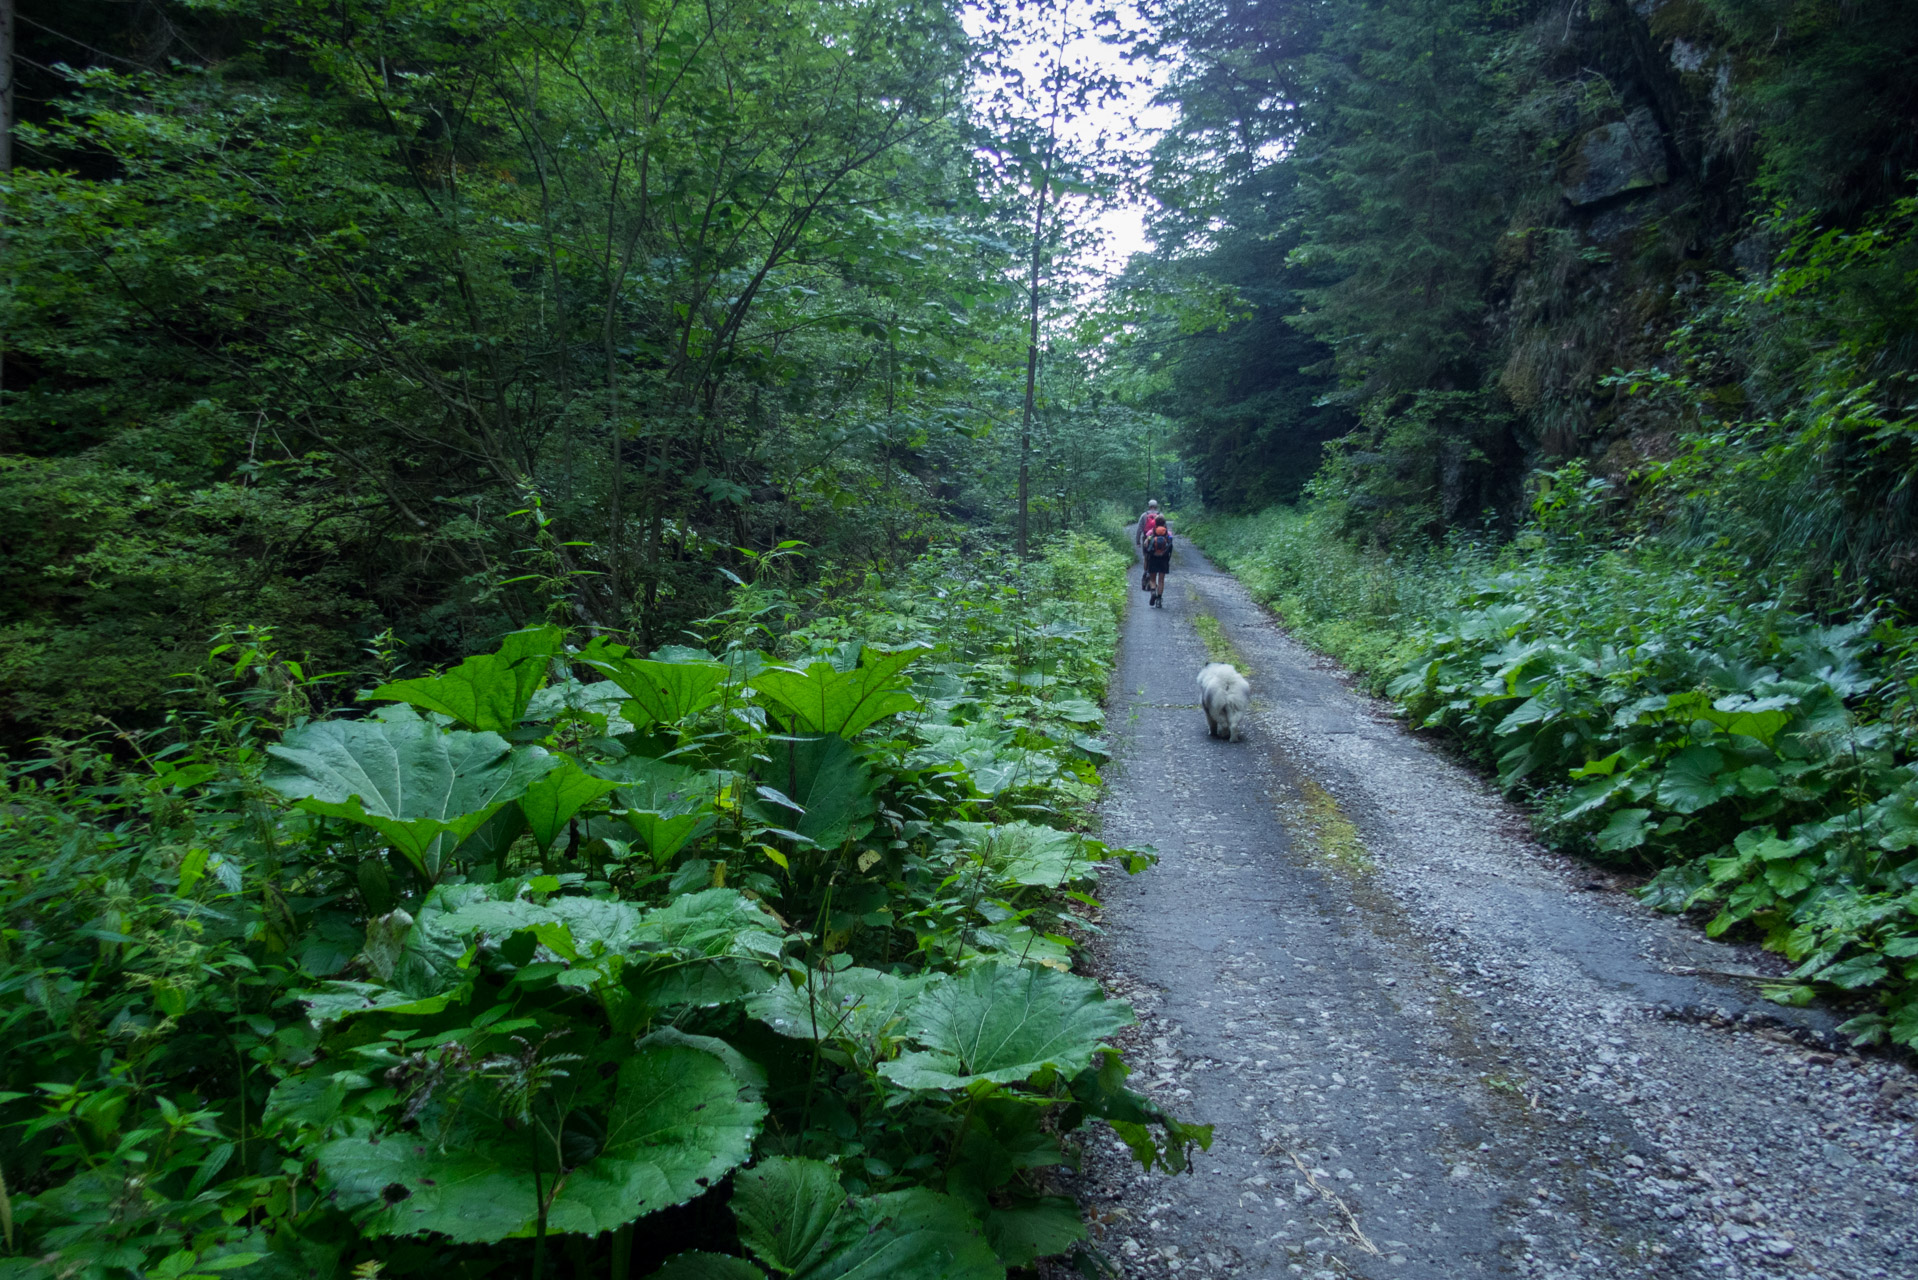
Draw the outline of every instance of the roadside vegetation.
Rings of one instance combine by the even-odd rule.
[[[1655,542],[1596,546],[1575,517],[1579,501],[1601,492],[1578,467],[1549,476],[1532,520],[1512,542],[1465,540],[1386,553],[1355,548],[1324,509],[1285,509],[1187,523],[1193,538],[1243,578],[1298,636],[1351,666],[1373,690],[1395,697],[1415,723],[1452,732],[1494,772],[1504,787],[1537,801],[1548,838],[1598,861],[1653,874],[1642,896],[1663,909],[1702,911],[1708,933],[1751,932],[1795,963],[1791,981],[1768,989],[1774,999],[1802,1003],[1822,990],[1859,1003],[1845,1030],[1863,1042],[1918,1043],[1918,818],[1917,634],[1881,612],[1835,620],[1784,605],[1777,588],[1743,579]]]
[[[1101,541],[1065,537],[1011,582],[942,551],[839,597],[803,586],[746,585],[689,640],[648,655],[556,625],[534,626],[445,671],[385,681],[336,712],[314,698],[318,679],[259,634],[226,648],[198,682],[195,710],[149,732],[46,741],[43,755],[7,765],[1,815],[6,1071],[0,1086],[9,1275],[616,1275],[999,1276],[1083,1239],[1077,1206],[1048,1185],[1090,1122],[1110,1125],[1144,1165],[1177,1171],[1208,1136],[1125,1086],[1126,1066],[1105,1041],[1132,1013],[1071,970],[1100,874],[1142,871],[1150,852],[1109,849],[1083,830],[1103,754],[1101,704],[1129,563]]]

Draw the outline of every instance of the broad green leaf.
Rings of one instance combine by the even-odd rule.
[[[767,781],[802,811],[796,815],[790,808],[759,797],[746,803],[749,815],[766,827],[790,828],[821,847],[834,848],[869,831],[876,804],[871,795],[875,782],[870,770],[845,740],[835,735],[767,743],[771,757]]]
[[[627,989],[646,1006],[655,1009],[677,1006],[711,1008],[745,1001],[774,986],[778,979],[761,958],[716,957],[677,962],[653,968],[627,980]]]
[[[831,1167],[817,1161],[774,1157],[735,1176],[732,1205],[743,1244],[773,1272],[806,1280],[1003,1280],[1005,1274],[976,1220],[959,1199],[920,1188],[860,1199],[847,1197]],[[730,1280],[747,1272],[721,1268],[669,1273],[677,1280]]]
[[[738,1223],[740,1240],[766,1267],[786,1276],[822,1261],[840,1242],[840,1231],[846,1225],[840,1212],[847,1198],[833,1167],[814,1160],[773,1157],[735,1175],[731,1206]]]
[[[650,1275],[646,1280],[766,1280],[765,1273],[745,1259],[726,1255],[703,1252],[679,1254],[668,1260],[661,1268]]]
[[[978,1222],[958,1199],[917,1188],[849,1201],[841,1213],[849,1222],[844,1244],[833,1253],[796,1274],[798,1280],[1004,1280],[1005,1271],[986,1240]]]
[[[644,1042],[621,1062],[603,1144],[592,1158],[567,1172],[552,1200],[548,1228],[555,1232],[597,1234],[692,1198],[747,1158],[765,1110],[756,1084],[714,1051],[682,1041]],[[319,1169],[342,1208],[366,1212],[360,1228],[371,1235],[443,1234],[457,1243],[485,1242],[532,1234],[536,1221],[534,1160],[537,1147],[476,1104],[469,1104],[439,1147],[424,1131],[339,1139],[318,1150]],[[548,1164],[540,1174],[549,1189],[556,1171]]]
[[[1780,895],[1789,898],[1801,893],[1812,886],[1814,865],[1811,860],[1794,858],[1770,862],[1765,866],[1764,877],[1767,884]]]
[[[617,783],[619,805],[672,816],[700,812],[710,807],[721,786],[724,775],[717,772],[696,770],[669,760],[644,757],[635,757],[594,766],[599,775]]]
[[[334,981],[319,991],[300,993],[298,997],[313,1020],[324,1023],[361,1013],[380,1013],[422,1016],[440,1012],[451,1002],[452,996],[446,993],[420,997],[376,983]]]
[[[473,898],[436,917],[423,911],[421,919],[466,942],[483,937],[499,942],[518,932],[531,931],[555,952],[572,959],[606,953],[626,954],[649,948],[649,940],[641,935],[642,909],[634,904],[609,899],[555,896],[542,903],[520,898]],[[563,937],[565,946],[556,945]]]
[[[620,816],[633,830],[656,864],[663,865],[681,850],[713,829],[716,819],[710,814],[689,814],[670,817],[640,809],[622,810]]]
[[[1594,835],[1593,842],[1599,849],[1612,852],[1621,852],[1642,846],[1646,842],[1651,826],[1651,810],[1638,808],[1615,811],[1605,827]]]
[[[637,726],[620,714],[622,705],[629,700],[625,690],[610,680],[587,684],[570,677],[565,680],[547,685],[534,695],[523,714],[522,720],[535,723],[549,723],[569,712],[578,713],[603,726],[603,732],[610,737],[632,732]]]
[[[1032,1204],[989,1210],[984,1221],[986,1236],[998,1258],[1008,1267],[1028,1267],[1039,1258],[1063,1253],[1087,1236],[1086,1229],[1076,1202],[1066,1197],[1047,1197]]]
[[[500,806],[475,832],[456,847],[455,858],[468,865],[497,864],[528,826],[525,814],[517,804]]]
[[[1823,969],[1813,975],[1816,980],[1833,984],[1845,989],[1855,989],[1879,982],[1886,976],[1888,971],[1881,956],[1866,953],[1853,956]]]
[[[919,1089],[957,1089],[982,1080],[1002,1084],[1023,1081],[1048,1066],[1070,1075],[1085,1069],[1105,1037],[1135,1021],[1130,1007],[1107,999],[1095,981],[1045,968],[1019,968],[996,964],[978,966],[929,988],[912,1006],[907,1017],[913,1037],[927,1049],[881,1065],[881,1073],[905,1087]]]
[[[1010,746],[1012,731],[980,723],[961,725],[921,725],[916,732],[928,742],[909,754],[908,763],[919,768],[951,763],[962,766],[981,795],[995,796],[1006,790],[1043,784],[1058,774],[1060,763],[1052,753]]]
[[[719,688],[729,672],[725,665],[705,660],[663,661],[625,657],[584,658],[583,663],[602,672],[630,696],[630,704],[652,721],[664,725],[674,725],[719,700]]]
[[[1710,707],[1696,711],[1698,717],[1714,723],[1727,733],[1743,735],[1769,745],[1780,731],[1791,722],[1792,714],[1788,711],[1768,706],[1770,699],[1759,702],[1735,696],[1720,699]]]
[[[1104,712],[1099,706],[1085,699],[1066,699],[1048,705],[1046,709],[1050,714],[1074,723],[1097,723],[1104,720]]]
[[[599,778],[589,774],[570,759],[562,759],[561,764],[531,784],[517,802],[539,847],[543,853],[580,809],[619,787],[620,783]]]
[[[1064,973],[1072,969],[1072,941],[1061,935],[1035,932],[1026,924],[996,929],[979,929],[973,936],[979,955],[995,963],[1014,965],[1042,965]]]
[[[714,825],[713,806],[721,785],[720,773],[693,770],[669,761],[640,758],[602,769],[603,773],[620,781],[615,796],[618,815],[633,829],[655,862],[663,864],[689,843],[705,834]]]
[[[638,937],[707,958],[725,956],[778,958],[784,947],[784,935],[777,921],[762,908],[733,889],[715,888],[682,895],[647,913],[637,928]]]
[[[917,707],[917,700],[897,677],[914,659],[931,648],[927,645],[915,645],[895,650],[866,646],[861,665],[851,671],[839,672],[830,661],[815,661],[805,668],[772,667],[751,678],[751,687],[777,709],[795,732],[837,734],[848,739],[882,718]]]
[[[474,834],[500,805],[519,797],[531,783],[559,764],[559,759],[536,747],[514,748],[496,734],[448,731],[408,713],[409,718],[316,722],[290,731],[281,743],[268,748],[274,759],[263,779],[267,785],[309,811],[347,819],[374,828],[431,880],[440,871],[436,845],[443,834],[454,845]]]
[[[806,985],[798,986],[784,980],[746,1002],[747,1011],[781,1035],[801,1039],[837,1039],[865,1041],[885,1036],[901,1036],[905,1011],[927,983],[924,977],[903,978],[872,969],[854,966],[834,972],[808,969]]]
[[[1089,1114],[1106,1120],[1147,1171],[1156,1165],[1169,1174],[1183,1172],[1188,1166],[1192,1146],[1208,1150],[1213,1138],[1213,1126],[1192,1124],[1178,1120],[1153,1100],[1125,1086],[1129,1069],[1116,1049],[1102,1048],[1095,1055],[1093,1065],[1075,1075],[1069,1085],[1074,1098]],[[1152,1140],[1150,1126],[1158,1125],[1164,1135],[1162,1143]]]
[[[1724,763],[1721,753],[1709,747],[1688,747],[1666,761],[1657,794],[1660,802],[1681,814],[1694,813],[1736,792],[1736,775],[1720,776]]]
[[[1054,887],[1070,881],[1096,878],[1092,860],[1086,856],[1083,835],[1020,821],[1004,824],[957,822],[946,824],[959,835],[963,848],[979,857],[997,880],[1005,884]]]
[[[376,689],[367,697],[402,702],[448,715],[472,729],[501,732],[516,727],[546,677],[550,660],[562,648],[563,636],[558,627],[540,627],[508,635],[497,654],[475,656],[439,676],[395,681]]]

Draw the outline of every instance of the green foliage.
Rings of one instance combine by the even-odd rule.
[[[0,282],[6,348],[0,405],[0,741],[15,749],[41,731],[91,732],[96,714],[145,729],[198,700],[176,677],[196,665],[208,636],[249,625],[274,631],[283,651],[337,677],[328,699],[389,682],[500,728],[513,700],[483,709],[431,667],[481,651],[528,618],[637,637],[638,657],[725,604],[729,581],[899,566],[924,549],[942,517],[1004,525],[1016,393],[1002,373],[1025,337],[1003,273],[1017,259],[1023,197],[996,181],[964,90],[995,63],[943,0],[874,6],[734,0],[696,7],[601,0],[317,4],[306,0],[162,3],[134,11],[78,0],[91,40],[28,31],[34,89],[0,199],[8,268]],[[1083,362],[1063,343],[1047,356],[1035,474],[1040,531],[1057,533],[1133,477],[1135,413],[1094,403]],[[365,652],[381,636],[413,663],[404,673]]]
[[[1070,829],[1097,787],[1089,751],[1129,562],[1099,541],[1074,539],[1007,584],[938,555],[837,602],[809,592],[768,616],[751,587],[738,592],[768,648],[630,656],[597,641],[576,652],[523,636],[443,677],[388,686],[370,717],[303,720],[284,732],[236,700],[194,730],[129,738],[140,763],[123,767],[83,740],[9,767],[0,824],[6,920],[0,1135],[18,1274],[423,1274],[498,1266],[537,1276],[563,1247],[573,1266],[622,1271],[665,1259],[683,1238],[642,1224],[673,1205],[701,1239],[727,1239],[726,1202],[746,1256],[682,1254],[662,1275],[985,1278],[1074,1246],[1083,1228],[1049,1182],[1086,1122],[1110,1122],[1146,1164],[1177,1170],[1211,1136],[1124,1087],[1124,1065],[1104,1042],[1131,1014],[1069,968],[1099,864],[1149,865]],[[1004,724],[1003,750],[1047,758],[1050,768],[988,793],[939,730]]]
[[[470,729],[500,733],[516,729],[536,692],[546,682],[548,665],[562,640],[558,628],[548,627],[508,635],[497,653],[474,656],[436,677],[397,681],[380,686],[367,695],[372,699],[396,701],[449,716]]]
[[[965,1280],[1002,1275],[1003,1266],[964,1207],[952,1198],[923,1190],[909,1190],[859,1201],[848,1198],[832,1168],[817,1161],[773,1158],[738,1177],[731,1205],[745,1246],[772,1272],[812,1280],[846,1280],[897,1276]]]
[[[975,968],[930,987],[906,1013],[913,1038],[927,1048],[885,1064],[880,1071],[888,1078],[911,1089],[962,1089],[977,1083],[1018,1083],[1046,1071],[1075,1074],[1085,1069],[1104,1038],[1134,1021],[1127,1007],[1106,1002],[1096,982],[1040,968],[988,965]]]
[[[1918,648],[1907,629],[1880,617],[1833,625],[1785,609],[1764,579],[1740,582],[1656,542],[1620,549],[1592,543],[1585,505],[1595,492],[1575,467],[1542,486],[1538,521],[1498,554],[1466,544],[1414,558],[1360,555],[1306,513],[1284,512],[1201,527],[1200,537],[1248,576],[1309,637],[1355,659],[1423,725],[1451,730],[1496,770],[1502,784],[1541,802],[1552,839],[1597,858],[1655,871],[1644,897],[1664,909],[1709,908],[1708,933],[1744,928],[1795,962],[1794,980],[1832,993],[1870,992],[1871,1001],[1846,1027],[1859,1038],[1918,1042],[1918,975],[1906,953],[1918,951],[1918,797],[1912,779],[1910,663]],[[1340,555],[1384,584],[1385,601],[1373,603],[1301,546]],[[1348,603],[1378,637],[1368,646],[1351,641],[1331,614]]]
[[[455,845],[477,832],[503,805],[519,798],[533,782],[557,766],[561,759],[537,748],[516,751],[496,733],[447,732],[432,722],[409,715],[390,715],[379,719],[320,722],[301,726],[269,749],[276,762],[263,778],[269,786],[310,812],[342,818],[373,828],[430,883],[438,880],[448,839]]]

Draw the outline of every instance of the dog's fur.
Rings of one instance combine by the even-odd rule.
[[[1226,738],[1234,742],[1242,740],[1242,728],[1249,716],[1250,685],[1231,664],[1213,663],[1202,668],[1197,677],[1204,711],[1207,719],[1209,736]]]

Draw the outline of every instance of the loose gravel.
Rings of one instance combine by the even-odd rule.
[[[1102,812],[1107,840],[1156,846],[1163,861],[1141,876],[1110,878],[1090,968],[1141,1014],[1125,1045],[1139,1084],[1183,1115],[1216,1125],[1216,1140],[1187,1176],[1144,1175],[1112,1139],[1092,1139],[1074,1189],[1087,1205],[1095,1245],[1123,1276],[1234,1277],[1918,1277],[1918,1080],[1900,1064],[1837,1049],[1829,1014],[1764,1003],[1751,976],[1778,972],[1773,956],[1706,940],[1690,925],[1646,910],[1592,868],[1555,856],[1530,839],[1524,815],[1344,681],[1336,667],[1292,641],[1231,577],[1182,547],[1161,609],[1129,609],[1108,717],[1116,765]],[[1239,745],[1208,739],[1192,679],[1207,657],[1192,619],[1213,615],[1255,688],[1253,730]]]

